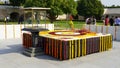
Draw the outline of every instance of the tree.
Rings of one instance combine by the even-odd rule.
[[[50,0],[46,2],[46,7],[50,7],[52,9],[49,11],[47,11],[48,15],[47,16],[51,22],[52,24],[53,22],[54,21],[55,21],[59,14],[60,15],[64,13],[61,7],[62,3],[62,1],[60,0]]]
[[[104,11],[104,8],[102,4],[101,5],[101,1],[97,0],[79,0],[78,3],[78,7],[77,8],[78,14],[85,17],[86,18],[87,17],[94,16],[98,19],[101,17]]]
[[[62,3],[61,7],[63,11],[63,12],[67,14],[68,13],[74,15],[78,14],[77,13],[77,9],[76,11],[77,5],[77,3],[73,0],[64,0]]]
[[[9,0],[11,5],[16,6],[22,6],[25,2],[27,0]]]
[[[69,13],[70,14],[74,14],[74,16],[77,12],[76,8],[77,6],[76,2],[73,0],[26,0],[25,7],[44,7],[51,8],[51,10],[46,12],[49,14],[47,16],[51,22],[51,23],[57,19],[55,18],[59,17],[57,16],[63,14],[65,13],[65,14]]]
[[[26,7],[45,7],[46,4],[44,3],[48,0],[26,0],[26,1],[24,5]]]

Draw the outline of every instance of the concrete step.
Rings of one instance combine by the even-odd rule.
[[[41,47],[37,48],[32,47],[24,49],[24,50],[28,52],[33,53],[43,52],[43,48],[39,48]]]
[[[39,47],[31,47],[29,48],[25,48],[23,52],[24,55],[31,57],[42,55],[44,54],[43,48]]]
[[[33,57],[37,56],[44,55],[44,52],[32,53],[27,51],[23,51],[23,54],[29,57]]]

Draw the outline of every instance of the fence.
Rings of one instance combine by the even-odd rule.
[[[120,40],[120,35],[119,37],[120,33],[120,26],[111,26],[97,25],[85,25],[85,28],[91,31],[99,33],[103,33],[104,34],[108,33],[112,34],[114,40]]]
[[[24,28],[24,25],[0,25],[0,39],[10,39],[21,38],[22,36],[22,30],[20,29]],[[44,28],[46,28],[50,30],[54,30],[54,24],[40,24],[37,26]],[[31,23],[30,25],[26,25],[28,26],[32,26]]]
[[[0,39],[10,39],[21,38],[22,37],[22,33],[21,29],[24,28],[24,25],[0,25]],[[120,35],[119,37],[120,33],[120,26],[111,26],[97,25],[85,25],[85,28],[89,30],[94,32],[101,33],[106,34],[104,33],[109,33],[113,35],[113,39],[116,40],[120,40]],[[41,26],[42,28],[46,28],[50,30],[54,30],[54,24],[40,24],[37,26]],[[29,25],[27,26],[31,26],[33,25]]]

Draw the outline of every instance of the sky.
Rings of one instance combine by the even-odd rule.
[[[119,5],[120,7],[120,0],[100,0],[102,4],[106,6],[110,6],[115,5],[115,6]],[[78,0],[74,0],[76,1]]]
[[[120,0],[101,0],[101,3],[106,6],[110,6],[115,5],[115,6],[119,5],[120,7]]]

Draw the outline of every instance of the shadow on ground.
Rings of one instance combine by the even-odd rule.
[[[4,54],[13,53],[21,53],[23,50],[22,44],[17,44],[13,45],[8,45],[4,48],[0,48],[0,54]]]

